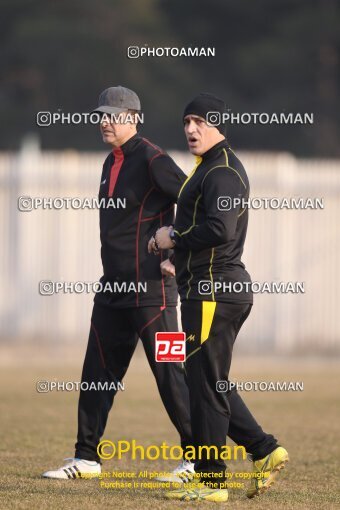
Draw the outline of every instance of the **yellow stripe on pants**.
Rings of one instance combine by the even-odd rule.
[[[202,301],[202,314],[201,337],[201,344],[202,344],[208,339],[210,332],[215,312],[217,302],[206,301]]]

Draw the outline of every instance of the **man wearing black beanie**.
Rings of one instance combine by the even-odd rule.
[[[252,308],[251,280],[241,260],[248,225],[248,209],[242,205],[242,199],[249,200],[249,182],[244,167],[226,142],[224,125],[213,126],[207,121],[214,111],[215,118],[222,118],[226,108],[224,101],[210,94],[200,94],[187,105],[183,113],[184,128],[190,152],[196,156],[196,165],[179,192],[175,225],[159,229],[149,243],[149,250],[174,248],[177,285],[181,299],[182,326],[187,338],[186,346],[187,350],[185,367],[190,396],[191,424],[196,455],[195,462],[196,476],[201,479],[193,488],[187,487],[169,492],[165,495],[171,499],[191,500],[196,499],[220,502],[228,500],[226,469],[223,454],[227,435],[244,448],[253,460],[253,477],[247,496],[251,498],[264,492],[272,485],[278,473],[288,460],[288,452],[277,444],[277,440],[262,430],[235,389],[229,389],[228,385],[233,346],[238,333]],[[204,447],[211,447],[209,454]]]

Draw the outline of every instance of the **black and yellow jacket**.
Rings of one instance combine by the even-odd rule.
[[[183,185],[179,193],[175,226],[175,255],[176,277],[181,300],[195,300],[252,303],[251,280],[241,260],[248,225],[248,209],[239,204],[234,207],[234,199],[247,199],[249,195],[249,182],[244,167],[229,147],[227,141],[223,140],[214,146],[201,157],[197,157],[196,166]]]

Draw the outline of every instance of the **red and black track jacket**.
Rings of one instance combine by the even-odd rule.
[[[177,294],[176,283],[174,279],[162,276],[159,263],[169,257],[166,249],[157,256],[148,254],[147,245],[150,238],[160,227],[174,223],[174,208],[180,188],[187,177],[168,155],[154,144],[136,134],[120,147],[113,150],[104,162],[99,193],[99,198],[104,200],[107,205],[117,202],[117,207],[101,207],[100,214],[101,255],[104,274],[101,280],[103,284],[110,282],[118,292],[101,292],[96,294],[95,301],[116,308],[124,308],[144,306],[173,306],[177,304]],[[118,199],[125,204],[125,208],[118,206]]]

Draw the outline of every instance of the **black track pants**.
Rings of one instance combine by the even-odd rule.
[[[122,381],[127,370],[139,338],[141,338],[148,361],[155,378],[162,401],[169,416],[180,436],[182,448],[192,443],[188,390],[185,379],[182,363],[163,363],[155,361],[155,333],[159,331],[178,331],[176,307],[169,307],[162,310],[158,307],[145,307],[114,310],[110,308],[94,304],[87,350],[82,373],[82,381],[91,382],[105,381],[117,383]],[[99,460],[97,452],[97,446],[104,432],[109,412],[112,406],[116,390],[107,391],[80,391],[78,414],[78,432],[75,456],[87,460]]]
[[[192,301],[183,301],[181,309],[183,329],[186,333],[187,338],[186,347],[186,360],[185,367],[190,399],[191,420],[193,440],[197,455],[199,446],[216,446],[218,452],[222,452],[222,448],[226,443],[227,434],[239,445],[244,446],[247,452],[252,454],[255,460],[265,457],[277,447],[277,441],[272,435],[266,434],[258,424],[239,395],[236,391],[222,392],[217,391],[217,381],[228,381],[234,342],[242,325],[250,313],[251,305],[247,304],[231,304],[216,302]],[[224,478],[221,472],[226,470],[225,460],[209,458],[203,453],[201,459],[196,461],[195,470],[202,473],[219,473],[221,477],[216,477],[215,481],[223,482]],[[208,480],[202,477],[202,481]]]

